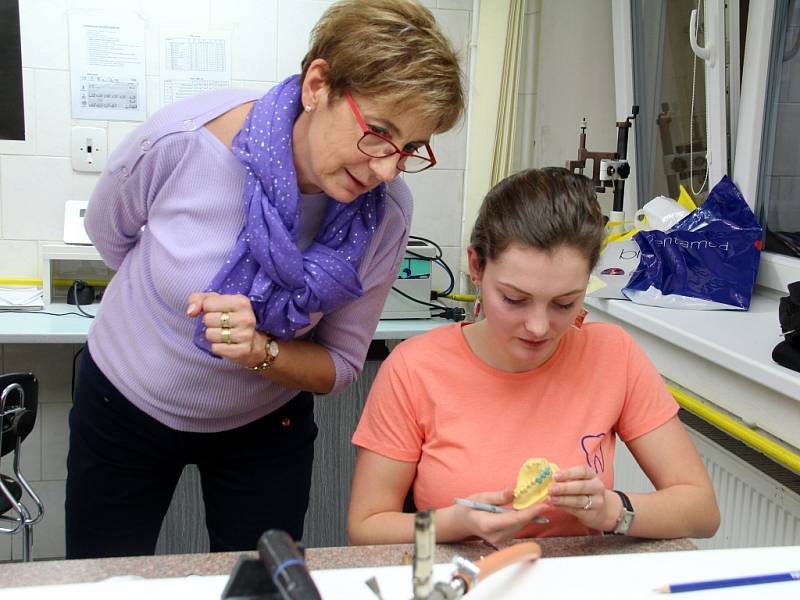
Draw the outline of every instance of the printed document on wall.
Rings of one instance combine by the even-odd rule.
[[[117,16],[90,11],[71,11],[69,17],[70,63],[72,117],[76,119],[143,121],[146,117],[145,94],[145,25],[143,20],[135,15]]]
[[[231,78],[230,33],[226,31],[213,31],[171,27],[161,29],[159,49],[160,57],[160,100],[162,106],[206,91],[231,87]]]

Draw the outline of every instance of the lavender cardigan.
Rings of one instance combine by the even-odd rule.
[[[261,97],[260,91],[224,90],[197,96],[162,109],[130,135],[111,156],[91,198],[85,221],[87,232],[108,266],[118,270],[107,290],[87,338],[93,359],[112,384],[138,408],[172,429],[209,433],[239,427],[275,410],[296,394],[230,362],[205,355],[192,342],[194,321],[185,315],[188,294],[205,289],[226,258],[244,222],[242,199],[245,169],[228,149],[202,125],[232,108]],[[330,351],[337,372],[333,392],[341,391],[358,377],[389,288],[396,277],[411,221],[412,197],[405,183],[399,178],[388,185],[385,214],[359,268],[364,296],[327,315],[312,314],[312,325],[296,337],[310,338]],[[302,249],[311,243],[324,216],[326,198],[321,194],[302,195],[299,243]]]

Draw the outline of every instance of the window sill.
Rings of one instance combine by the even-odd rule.
[[[781,341],[778,317],[778,295],[758,287],[748,312],[726,311],[690,311],[641,306],[628,301],[586,298],[590,320],[613,322],[624,327],[644,349],[664,377],[714,405],[727,411],[753,429],[760,429],[778,440],[795,448],[800,448],[800,373],[780,366],[771,359],[772,348]]]
[[[763,252],[761,257],[757,279],[757,285],[765,287],[780,293],[782,295],[787,295],[788,291],[788,285],[793,282],[800,281],[800,259],[770,252]]]

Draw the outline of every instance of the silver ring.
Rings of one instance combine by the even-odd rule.
[[[583,506],[583,510],[587,510],[591,509],[592,505],[592,497],[591,495],[587,495],[587,501],[585,505]]]
[[[222,312],[220,318],[220,324],[221,328],[229,328],[230,326],[230,314],[227,312]]]
[[[225,328],[221,328],[221,341],[226,344],[231,344],[231,332],[230,328],[224,327]]]

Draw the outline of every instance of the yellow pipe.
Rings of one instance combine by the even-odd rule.
[[[464,302],[474,302],[478,297],[474,295],[462,294],[451,293],[446,295],[440,296],[441,297],[457,301]]]
[[[667,384],[668,389],[679,404],[685,409],[719,428],[738,440],[766,455],[775,461],[796,473],[800,473],[800,455],[790,451],[731,418],[672,386]]]
[[[42,285],[42,280],[34,278],[0,278],[0,285],[4,285],[37,286]]]
[[[38,278],[0,278],[0,285],[16,285],[39,286],[43,285],[43,280]],[[89,285],[97,287],[104,287],[109,284],[109,280],[102,280],[84,279],[83,281]],[[60,278],[58,279],[52,279],[53,285],[67,287],[72,285],[74,279],[66,279]]]
[[[110,281],[106,280],[84,279],[82,281],[88,285],[95,287],[104,287],[108,285]],[[75,279],[53,279],[54,285],[59,286],[68,287],[72,285]]]

